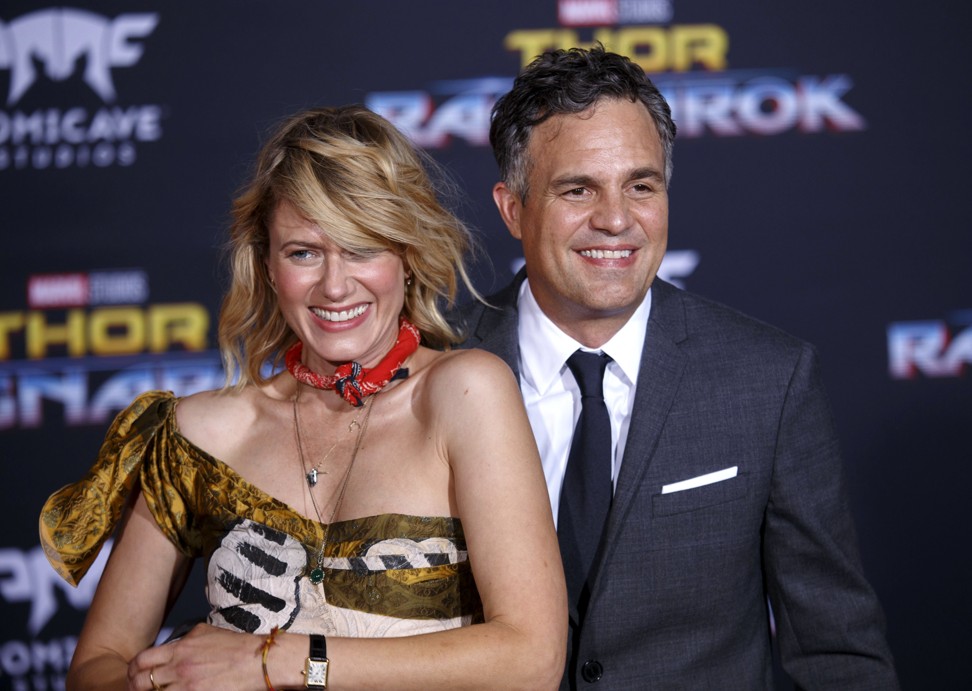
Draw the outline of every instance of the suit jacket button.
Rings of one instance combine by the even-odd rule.
[[[581,671],[581,675],[584,680],[589,683],[597,682],[603,676],[603,666],[598,660],[588,660],[583,665]]]

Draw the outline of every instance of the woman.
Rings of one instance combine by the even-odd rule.
[[[502,361],[482,351],[439,351],[456,337],[437,306],[441,298],[454,299],[459,279],[470,285],[461,261],[469,239],[460,223],[440,207],[418,154],[389,123],[359,106],[305,112],[288,120],[262,149],[254,179],[235,203],[231,240],[232,282],[220,315],[220,344],[231,385],[178,400],[161,391],[144,394],[116,419],[89,477],[52,495],[41,517],[42,541],[54,567],[73,583],[82,576],[128,500],[126,513],[77,646],[67,682],[70,689],[450,688],[554,688],[562,675],[567,620],[562,570],[539,459],[514,377]],[[150,647],[196,556],[207,559],[208,620],[175,642]],[[264,376],[266,361],[286,365],[274,376]]]

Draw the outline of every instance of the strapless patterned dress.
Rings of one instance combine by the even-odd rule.
[[[470,567],[461,522],[454,517],[387,514],[336,522],[329,527],[322,565],[325,579],[317,585],[307,577],[316,566],[326,526],[305,517],[252,485],[225,464],[180,436],[175,419],[176,398],[169,392],[152,391],[141,395],[114,419],[95,464],[81,481],[64,487],[47,500],[40,516],[41,543],[51,564],[69,583],[78,584],[119,522],[129,494],[139,486],[159,527],[184,555],[206,559],[208,621],[216,626],[253,633],[268,633],[274,626],[294,632],[356,637],[388,637],[440,631],[483,621],[482,607]]]

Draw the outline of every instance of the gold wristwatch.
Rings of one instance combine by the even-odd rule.
[[[326,652],[326,639],[324,635],[310,634],[310,652],[305,661],[305,687],[311,689],[327,689],[327,682],[329,661]]]

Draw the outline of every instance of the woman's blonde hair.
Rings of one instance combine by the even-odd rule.
[[[235,386],[266,382],[266,366],[279,367],[286,349],[297,339],[279,311],[266,266],[269,247],[269,222],[279,203],[290,202],[300,215],[326,230],[328,237],[347,251],[364,252],[385,249],[398,253],[413,282],[406,290],[403,314],[418,327],[427,346],[445,348],[458,341],[458,334],[447,321],[439,304],[454,305],[460,279],[473,297],[480,298],[468,276],[463,258],[476,247],[466,226],[439,203],[436,186],[427,170],[435,170],[440,186],[446,179],[428,156],[423,155],[387,120],[359,105],[305,110],[283,121],[260,151],[253,177],[234,202],[229,244],[231,282],[220,313],[218,337],[228,385],[235,381]]]

